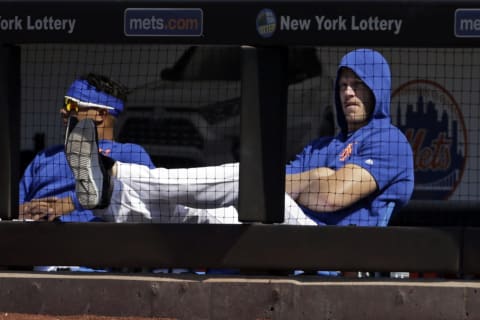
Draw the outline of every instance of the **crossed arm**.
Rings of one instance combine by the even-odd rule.
[[[69,197],[60,198],[56,197],[47,197],[43,198],[35,199],[24,203],[19,206],[19,220],[28,219],[36,220],[47,219],[48,221],[52,221],[56,218],[69,213],[75,209],[73,202],[73,200]]]
[[[369,172],[360,166],[353,164],[347,164],[346,166],[336,171],[326,167],[322,167],[295,174],[286,175],[286,192],[301,205],[318,212],[333,212],[347,207],[376,191],[377,187],[375,180]]]

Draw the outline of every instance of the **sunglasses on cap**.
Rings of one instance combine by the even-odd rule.
[[[74,100],[70,98],[65,97],[63,107],[66,112],[70,112],[73,111],[78,112],[83,109],[83,110],[90,109],[104,109],[98,107],[82,103]]]
[[[74,111],[78,112],[79,110],[79,106],[78,102],[73,100],[69,98],[65,98],[64,100],[64,104],[63,108],[68,112]]]

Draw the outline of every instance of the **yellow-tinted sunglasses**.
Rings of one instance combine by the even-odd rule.
[[[100,108],[99,108],[91,106],[84,106],[80,103],[74,100],[69,98],[65,98],[64,101],[64,105],[63,107],[66,111],[68,113],[72,111],[78,112],[83,110],[84,111],[92,109],[97,110],[102,109]]]
[[[78,102],[75,101],[69,98],[65,98],[64,101],[64,109],[68,112],[74,111],[78,112],[79,110],[79,106]]]

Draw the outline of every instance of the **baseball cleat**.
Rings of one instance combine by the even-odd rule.
[[[105,185],[109,183],[108,175],[106,175],[100,158],[97,139],[97,131],[95,123],[90,119],[85,119],[78,122],[71,130],[66,139],[65,149],[67,160],[72,171],[76,181],[75,190],[79,203],[86,209],[102,208],[109,204],[104,199],[108,192],[104,192]]]

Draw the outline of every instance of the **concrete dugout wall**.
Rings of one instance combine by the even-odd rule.
[[[457,281],[369,281],[312,277],[278,278],[243,277],[145,276],[67,274],[1,273],[0,278],[0,312],[60,315],[92,315],[113,316],[164,317],[176,319],[372,319],[478,319],[480,315],[480,283]]]

